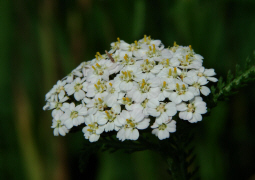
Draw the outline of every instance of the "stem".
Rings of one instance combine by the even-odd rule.
[[[215,102],[217,102],[220,97],[224,95],[225,92],[230,92],[234,90],[232,89],[235,89],[237,85],[239,85],[243,81],[249,77],[250,77],[250,74],[255,72],[255,66],[251,66],[250,68],[237,77],[227,84],[224,88],[220,89],[219,93],[214,95],[213,100]]]
[[[176,134],[174,135],[169,139],[160,142],[160,147],[159,151],[164,159],[166,160],[171,177],[171,179],[176,180],[185,180],[193,178],[196,173],[194,164],[195,156],[193,156],[193,149],[191,146],[192,144],[193,134],[192,132],[188,130],[190,125],[186,123],[181,121],[182,123],[182,131],[176,132]],[[188,132],[186,133],[178,133],[180,132]]]
[[[187,171],[186,166],[184,153],[179,152],[177,157],[170,157],[172,156],[167,157],[167,161],[168,167],[170,171],[171,177],[174,180],[185,180],[189,179],[187,177]]]

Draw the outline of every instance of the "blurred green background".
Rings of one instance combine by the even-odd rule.
[[[168,179],[166,172],[166,166],[160,156],[149,151],[136,153],[127,155],[120,152],[111,154],[107,153],[99,153],[90,158],[86,170],[80,173],[78,165],[80,153],[84,139],[82,132],[62,137],[54,137],[51,128],[51,116],[50,111],[44,112],[42,108],[44,104],[44,97],[54,84],[82,62],[92,59],[97,51],[102,53],[110,48],[110,43],[114,41],[119,37],[129,43],[142,38],[145,33],[155,39],[161,39],[166,46],[171,46],[175,40],[180,45],[192,45],[195,51],[205,57],[204,66],[208,68],[214,68],[217,73],[217,77],[221,76],[225,77],[229,69],[234,69],[236,63],[243,64],[245,60],[255,49],[255,1],[249,0],[221,0],[217,1],[201,0],[174,0],[170,1],[136,0],[123,1],[115,0],[0,0],[0,92],[1,96],[0,107],[1,122],[0,131],[0,179],[50,180],[87,179],[107,180],[130,179]],[[210,117],[205,118],[198,124],[195,148],[201,178],[206,180],[215,179],[255,179],[255,123],[254,119],[255,85],[252,84],[244,88],[227,102],[221,103],[212,112]]]

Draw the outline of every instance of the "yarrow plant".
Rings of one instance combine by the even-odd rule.
[[[46,104],[43,109],[46,110],[52,110],[54,135],[66,135],[74,126],[85,126],[82,130],[85,138],[92,142],[98,141],[102,133],[106,133],[110,131],[116,131],[117,137],[120,141],[129,140],[137,140],[144,129],[151,128],[153,133],[161,140],[170,137],[170,133],[176,132],[176,122],[173,117],[178,114],[179,118],[194,123],[202,120],[202,115],[207,112],[206,104],[203,100],[203,96],[209,96],[210,90],[207,86],[209,81],[216,82],[214,69],[206,69],[202,66],[203,58],[201,55],[195,53],[191,46],[180,46],[175,43],[173,47],[165,48],[160,40],[153,40],[149,37],[145,36],[144,38],[131,44],[129,44],[118,38],[117,42],[111,43],[111,49],[102,56],[98,51],[95,58],[90,61],[83,62],[66,77],[58,82],[46,96]]]
[[[207,112],[207,103],[204,99],[211,93],[210,86],[218,81],[214,69],[208,69],[203,66],[203,57],[195,52],[191,45],[187,46],[176,45],[175,41],[173,46],[166,48],[160,40],[154,40],[145,35],[144,38],[129,44],[118,38],[116,42],[111,43],[111,49],[103,54],[97,52],[94,59],[82,63],[67,76],[60,80],[53,87],[45,96],[46,104],[43,108],[45,110],[52,110],[52,126],[55,137],[59,135],[64,136],[74,129],[79,127],[84,134],[84,138],[92,142],[100,141],[100,137],[115,136],[111,141],[123,141],[130,140],[138,142],[139,138],[143,138],[143,134],[150,132],[160,140],[171,138],[172,134],[179,130],[179,122],[185,121],[190,124],[202,121],[203,117]],[[223,93],[225,85],[218,85],[221,90],[218,94],[213,86],[213,102],[216,103]],[[172,160],[167,163],[171,166]],[[229,85],[229,90],[233,85]],[[172,141],[176,141],[175,137]]]

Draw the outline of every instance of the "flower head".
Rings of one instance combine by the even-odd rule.
[[[160,40],[154,40],[149,36],[145,36],[141,39],[130,44],[118,38],[116,42],[111,43],[111,49],[104,54],[97,52],[94,59],[82,63],[67,76],[56,83],[50,91],[45,95],[46,105],[42,108],[45,110],[52,110],[52,128],[54,128],[54,135],[60,135],[64,136],[71,129],[77,126],[83,126],[82,130],[85,138],[92,142],[98,141],[102,133],[106,135],[113,131],[118,139],[122,141],[127,140],[137,140],[142,132],[149,127],[153,129],[151,133],[155,135],[161,140],[170,137],[170,133],[176,132],[176,121],[171,120],[180,118],[189,122],[194,123],[202,120],[202,115],[207,112],[206,104],[201,97],[206,96],[211,92],[208,86],[209,81],[216,82],[214,69],[206,69],[203,66],[203,57],[195,52],[191,46],[182,46],[175,44],[169,48],[163,48],[165,47]]]

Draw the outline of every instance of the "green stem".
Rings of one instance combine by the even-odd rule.
[[[182,123],[182,130],[184,130],[180,132],[188,132],[186,133],[177,133],[177,131],[175,135],[172,135],[172,138],[160,142],[160,147],[159,151],[164,159],[166,160],[171,177],[171,179],[176,180],[186,180],[192,178],[196,173],[194,170],[195,166],[194,165],[195,156],[193,156],[193,148],[191,148],[192,142],[193,133],[192,132],[188,130],[189,126],[190,125],[186,123]]]
[[[218,102],[217,101],[220,97],[224,95],[224,92],[228,92],[233,91],[234,88],[235,90],[235,87],[244,81],[249,77],[250,77],[250,74],[255,72],[255,66],[251,66],[251,67],[239,76],[234,79],[230,82],[216,94],[214,95],[213,100],[214,102]]]
[[[184,153],[179,152],[178,157],[171,157],[171,156],[167,158],[167,164],[170,171],[171,177],[174,180],[185,180],[189,179],[187,177],[187,171],[186,166]]]

